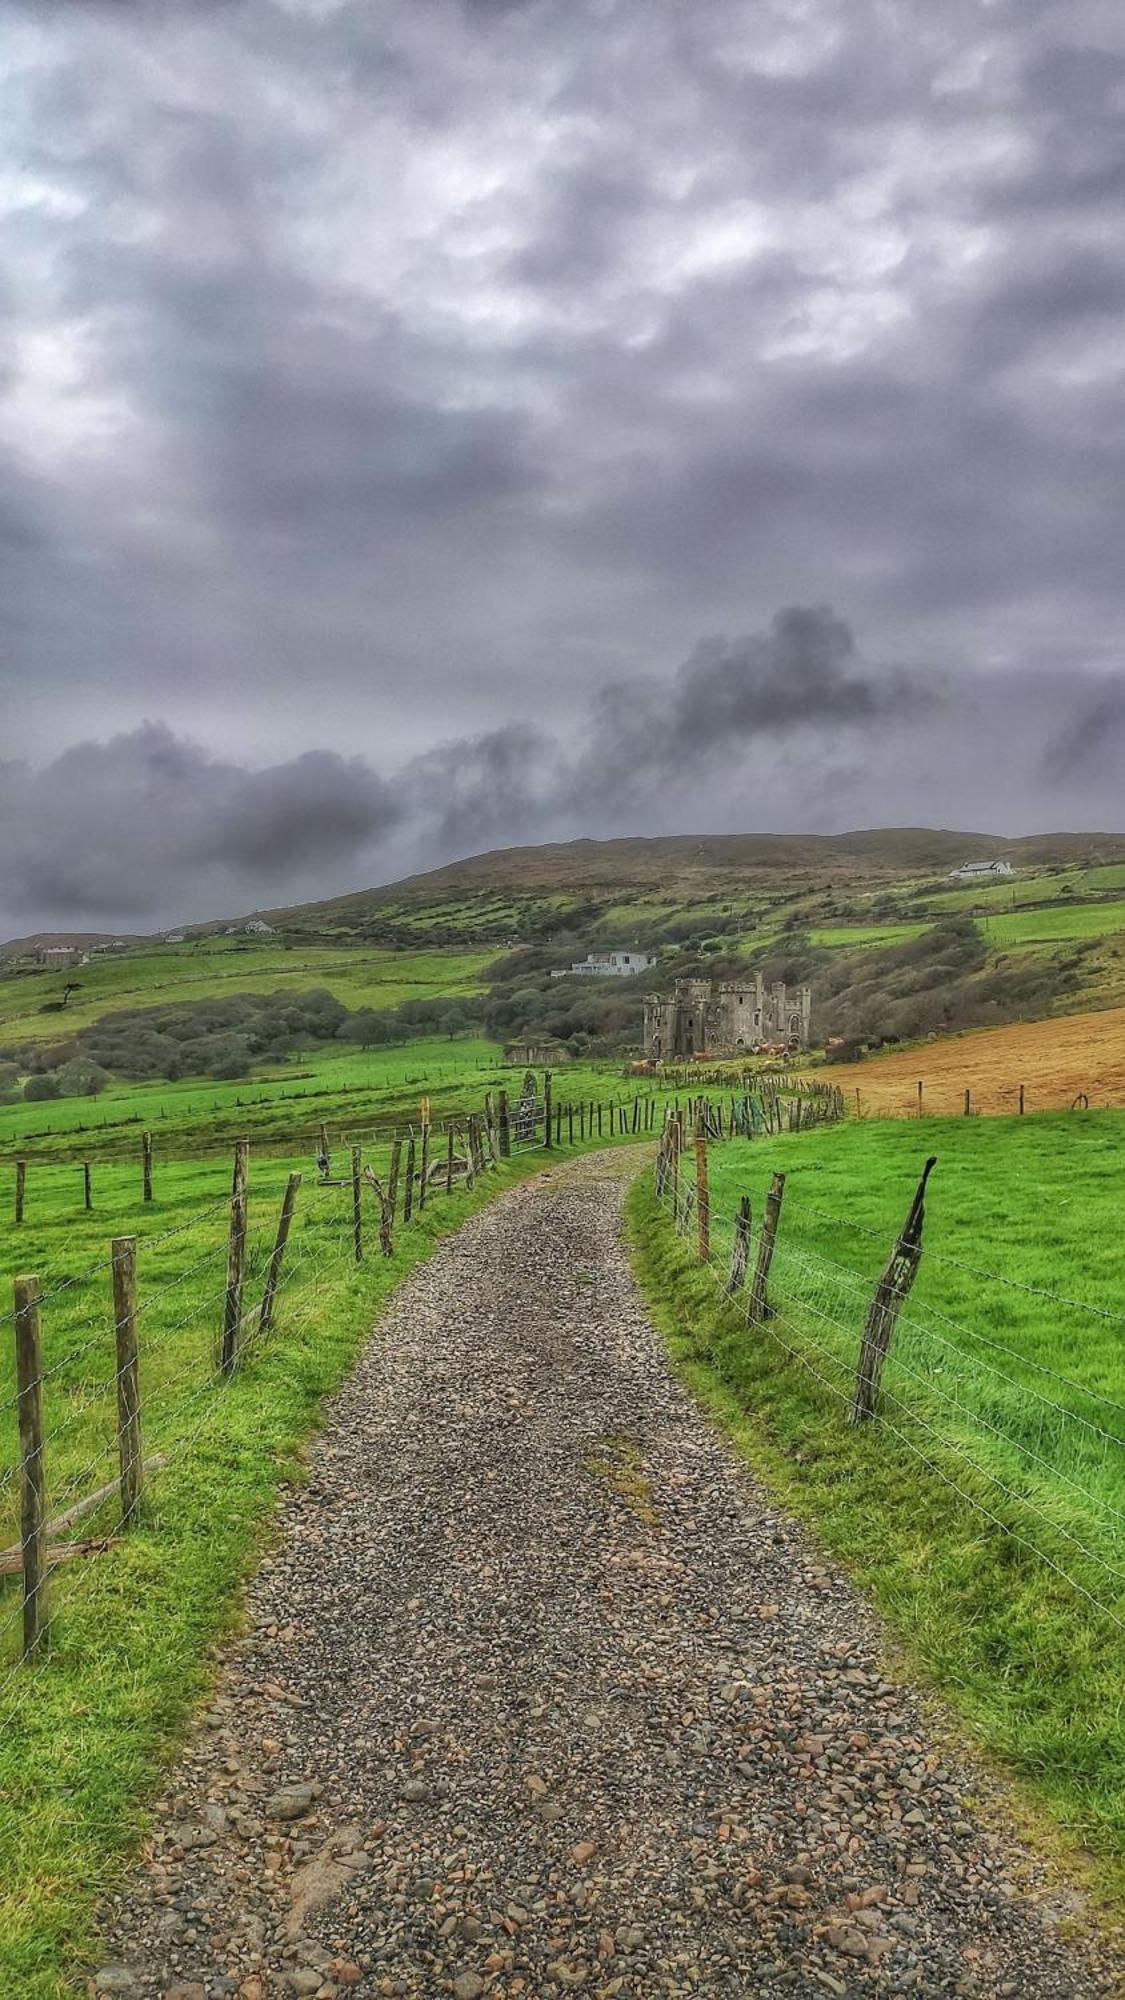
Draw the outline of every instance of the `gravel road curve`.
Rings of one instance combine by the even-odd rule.
[[[779,1513],[672,1377],[621,1250],[621,1200],[636,1160],[617,1152],[566,1165],[506,1194],[452,1237],[403,1285],[330,1412],[305,1485],[282,1506],[278,1546],[250,1590],[250,1625],[176,1774],[145,1861],[105,1918],[112,1958],[90,1977],[90,1992],[184,2000],[357,1996],[756,1995],[1089,1996],[1117,1990],[1105,1952],[1068,1934],[1084,1931],[1078,1896],[1049,1885],[1002,1827],[995,1787],[947,1749],[912,1691],[884,1677],[878,1622],[803,1531]]]

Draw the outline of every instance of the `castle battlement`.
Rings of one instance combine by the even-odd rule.
[[[670,995],[649,997],[645,1006],[645,1054],[655,1060],[730,1056],[768,1044],[807,1047],[811,1035],[811,989],[804,985],[791,992],[784,981],[773,982],[767,991],[760,972],[742,981],[711,981],[699,978],[678,980]]]

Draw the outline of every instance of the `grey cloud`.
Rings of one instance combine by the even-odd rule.
[[[514,716],[537,722],[548,740],[491,773],[492,749],[458,750],[447,819],[430,844],[519,835],[591,806],[603,770],[584,740],[599,688],[640,683],[652,720],[615,797],[643,813],[645,775],[691,763],[694,732],[739,719],[749,690],[756,723],[737,739],[752,763],[776,689],[761,655],[774,606],[835,600],[865,639],[821,688],[838,810],[877,819],[887,794],[854,746],[872,660],[955,662],[960,712],[997,717],[999,669],[1027,712],[1021,769],[1039,769],[1064,684],[1085,691],[1120,665],[1125,589],[1118,544],[1125,480],[1125,397],[1113,345],[1125,281],[1124,14],[1115,0],[947,0],[764,0],[653,7],[642,0],[366,0],[15,4],[0,181],[21,195],[0,226],[0,434],[5,450],[0,669],[5,749],[48,767],[70,741],[124,733],[152,714],[236,768],[291,764],[311,743],[396,771],[450,739],[501,746]],[[950,754],[941,819],[1046,811],[1048,801]],[[803,723],[799,756],[780,726],[753,790],[756,818],[807,814],[812,734]],[[670,676],[704,632],[747,633],[692,665],[690,710],[676,711]],[[879,726],[907,732],[922,719],[882,700],[892,682],[876,673]],[[603,703],[597,729],[613,745],[631,699]],[[1058,810],[1082,810],[1053,765]],[[665,780],[663,813],[691,809]]]
[[[0,767],[0,839],[6,859],[3,895],[9,916],[39,921],[52,912],[60,923],[134,921],[143,928],[181,914],[198,918],[261,900],[282,883],[308,888],[331,870],[353,864],[393,830],[402,812],[391,788],[361,760],[323,751],[308,752],[286,764],[254,772],[215,757],[160,726],[147,726],[103,743],[80,743],[39,771],[18,763]]]
[[[1088,780],[1094,773],[1120,781],[1125,750],[1125,676],[1115,674],[1094,691],[1080,690],[1077,711],[1045,746],[1042,766],[1044,774],[1049,780],[1075,777]]]

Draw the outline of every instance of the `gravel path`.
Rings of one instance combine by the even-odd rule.
[[[128,1892],[106,1915],[115,1963],[94,1975],[90,1991],[138,1996],[456,1996],[870,1995],[1089,1996],[1114,1990],[1104,1962],[1059,1934],[1077,1910],[996,1827],[994,1789],[937,1741],[916,1696],[884,1678],[876,1620],[805,1535],[774,1508],[671,1376],[620,1249],[620,1208],[628,1156],[589,1157],[510,1192],[469,1223],[405,1284],[333,1407],[306,1485],[283,1506],[280,1543],[250,1592],[251,1626],[159,1812],[160,1832]]]

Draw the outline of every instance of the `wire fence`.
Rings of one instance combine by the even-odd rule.
[[[738,1390],[749,1354],[801,1369],[819,1403],[849,1427],[870,1425],[954,1492],[983,1522],[1044,1563],[1118,1629],[1125,1629],[1125,1401],[988,1329],[1004,1321],[1003,1300],[1013,1288],[1080,1332],[1061,1343],[1063,1351],[1099,1353],[1121,1315],[936,1251],[922,1251],[928,1170],[898,1238],[892,1239],[807,1202],[775,1173],[762,1217],[754,1225],[749,1197],[712,1199],[709,1139],[698,1119],[693,1140],[673,1116],[664,1127],[655,1173],[656,1190],[668,1223],[691,1242],[693,1254],[711,1273],[726,1310],[704,1341],[709,1361]],[[936,1266],[973,1274],[976,1313],[964,1316],[917,1294],[913,1282],[923,1255]],[[833,1223],[832,1242],[849,1241],[854,1263],[829,1254],[816,1239]]]
[[[159,1516],[161,1487],[191,1463],[209,1427],[222,1427],[231,1382],[266,1363],[272,1343],[283,1341],[289,1354],[364,1263],[390,1256],[430,1206],[508,1159],[574,1145],[640,1139],[655,1130],[659,1114],[655,1092],[599,1100],[562,1101],[550,1077],[527,1073],[519,1092],[490,1092],[479,1110],[435,1121],[421,1102],[417,1123],[378,1129],[363,1140],[321,1127],[314,1172],[289,1172],[287,1163],[269,1155],[248,1179],[248,1142],[234,1148],[233,1175],[213,1161],[184,1167],[182,1188],[168,1162],[169,1201],[182,1210],[168,1220],[151,1149],[144,1146],[144,1196],[139,1175],[124,1166],[102,1179],[96,1213],[70,1167],[20,1173],[13,1239],[28,1277],[15,1279],[13,1306],[0,1312],[0,1694],[24,1686],[22,1662],[48,1658],[85,1595],[113,1589],[111,1550]],[[107,1253],[91,1241],[104,1213],[127,1214],[135,1234],[115,1237]],[[220,1172],[228,1184],[220,1195],[214,1181]]]

